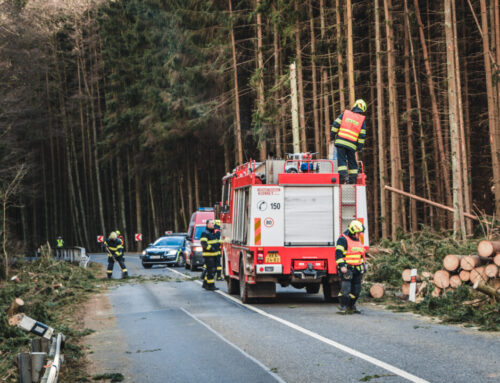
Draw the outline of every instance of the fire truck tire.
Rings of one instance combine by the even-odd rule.
[[[320,288],[321,285],[318,283],[316,284],[311,284],[306,286],[306,292],[309,294],[317,294],[319,292]]]
[[[241,292],[240,291],[239,281],[229,276],[227,278],[227,286],[228,294],[233,295],[237,295]]]
[[[239,278],[239,286],[240,298],[243,304],[244,303],[249,303],[248,292],[248,285],[245,280],[245,275],[244,264],[243,259],[240,259]]]
[[[331,283],[325,281],[324,283],[323,281],[323,293],[325,302],[329,302],[334,303],[338,302],[338,296],[339,288],[338,283],[335,282]]]

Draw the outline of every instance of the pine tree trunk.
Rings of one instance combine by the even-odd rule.
[[[194,211],[193,208],[193,192],[191,176],[191,157],[188,153],[188,155],[186,155],[185,166],[185,171],[187,182],[188,205],[189,213],[190,214]],[[226,170],[227,171],[230,151],[228,150],[229,148],[224,152],[226,153],[227,151]],[[225,146],[228,146],[228,140],[226,136],[224,139]]]
[[[391,164],[391,182],[396,188],[401,189],[402,175],[400,147],[398,108],[397,98],[396,69],[394,39],[393,20],[391,11],[392,7],[392,0],[384,0],[384,8],[386,23],[387,54],[388,60],[388,64],[387,68],[388,76],[389,110],[389,116],[391,137],[390,142]],[[405,216],[404,211],[404,207],[401,202],[401,197],[393,192],[391,200],[391,234],[394,241],[397,235],[397,230],[402,227],[402,216]],[[402,230],[407,230],[404,226]]]
[[[416,194],[415,166],[414,163],[415,159],[414,155],[413,138],[413,121],[412,110],[411,93],[410,72],[410,68],[409,29],[406,24],[407,19],[405,16],[405,23],[404,34],[405,38],[404,43],[404,69],[405,85],[406,107],[407,138],[408,140],[408,161],[409,175],[410,193]],[[411,199],[410,204],[410,225],[412,233],[417,231],[417,207],[415,199]],[[406,9],[406,0],[405,1],[405,11]]]
[[[296,67],[298,91],[299,116],[300,136],[300,144],[302,152],[307,152],[307,146],[306,123],[305,115],[304,94],[304,87],[303,76],[302,61],[301,42],[300,35],[301,31],[300,24],[300,11],[299,4],[298,0],[295,0],[294,5],[295,5],[296,17],[297,17],[295,30],[296,50],[297,65]]]
[[[313,104],[314,135],[315,143],[315,152],[321,153],[320,133],[319,122],[318,99],[317,83],[316,52],[316,48],[315,29],[314,22],[313,7],[312,0],[309,0],[309,16],[310,32],[311,54],[311,70],[312,78]]]
[[[458,108],[457,81],[456,76],[460,74],[456,72],[455,63],[455,55],[454,30],[451,5],[451,0],[445,0],[444,3],[446,44],[447,62],[448,95],[449,111],[451,150],[453,189],[453,206],[454,210],[453,219],[453,226],[454,234],[459,236],[460,239],[465,239],[465,224],[463,212],[463,196],[461,166],[460,152],[461,148],[460,143]]]
[[[438,153],[437,161],[439,161],[441,169],[441,176],[444,181],[445,188],[444,192],[446,202],[449,206],[451,203],[451,198],[448,161],[445,155],[444,145],[440,119],[438,109],[437,101],[434,84],[433,75],[430,64],[430,60],[427,48],[427,45],[424,33],[424,26],[421,19],[418,0],[414,0],[415,13],[417,18],[422,49],[423,58],[425,66],[428,86],[431,100],[432,113],[432,117],[435,136],[435,140],[437,141]]]
[[[262,13],[260,12],[261,0],[256,0],[256,7],[257,13],[256,17],[257,21],[257,49],[256,56],[258,76],[257,103],[257,107],[259,116],[260,132],[258,141],[260,161],[264,161],[267,156],[267,129],[265,121],[264,123],[265,105],[264,82],[264,72],[263,49],[262,41],[263,37],[262,28]]]
[[[116,158],[116,175],[118,192],[118,196],[120,216],[121,229],[123,233],[125,239],[125,243],[128,244],[129,242],[127,232],[128,234],[127,227],[126,213],[125,204],[125,199],[123,183],[123,177],[121,167],[121,162],[120,158]]]
[[[275,158],[281,158],[282,154],[281,135],[281,115],[280,111],[282,102],[279,96],[281,92],[279,85],[280,75],[280,58],[279,39],[278,24],[275,19],[273,22],[273,38],[274,60],[274,85],[276,94],[274,98],[275,108],[279,115],[278,121],[274,122],[275,140]],[[277,5],[273,5],[273,13],[277,13],[276,6]]]
[[[483,46],[483,54],[485,69],[488,106],[489,137],[492,160],[493,176],[493,182],[495,201],[495,214],[497,218],[500,217],[500,152],[499,148],[500,140],[497,140],[498,129],[498,114],[497,112],[493,94],[494,93],[491,63],[490,58],[489,32],[487,16],[486,0],[480,0],[481,8],[481,18]]]
[[[148,185],[150,201],[151,206],[152,220],[154,232],[154,238],[158,238],[160,233],[159,233],[157,216],[156,211],[153,189],[152,181],[150,178]]]
[[[355,99],[354,69],[353,37],[352,16],[352,7],[351,0],[346,0],[346,10],[347,32],[347,59],[348,75],[349,97],[349,106],[354,105]]]
[[[137,160],[137,156],[134,160],[135,180],[135,187],[136,221],[136,233],[142,233],[142,215],[141,194],[141,185],[140,174],[138,165]],[[137,251],[140,252],[142,251],[142,242],[137,241]]]
[[[198,169],[196,162],[193,167],[194,173],[194,179],[195,199],[195,207],[197,210],[199,206],[200,208],[199,186],[199,182]]]
[[[232,0],[228,0],[231,24],[230,29],[232,52],[233,78],[234,84],[234,95],[235,117],[235,128],[234,132],[236,148],[235,152],[236,154],[235,159],[237,164],[243,164],[243,152],[242,143],[241,128],[240,109],[239,98],[238,75],[237,63],[236,46],[233,25]]]
[[[379,0],[374,0],[375,14],[375,28],[376,50],[376,63],[377,85],[377,113],[378,151],[378,159],[380,190],[380,216],[382,228],[382,238],[388,238],[389,232],[389,218],[385,187],[387,178],[386,161],[386,155],[385,134],[384,89],[382,69],[382,57],[380,25],[380,13]]]
[[[322,92],[323,97],[324,129],[324,137],[326,145],[324,145],[324,149],[322,152],[323,155],[328,156],[328,148],[330,141],[331,120],[330,119],[330,111],[329,92],[330,94],[328,83],[328,71],[323,64],[321,71],[321,78],[323,91]],[[326,39],[326,24],[325,7],[324,0],[320,0],[320,15],[321,37],[322,42],[324,43]],[[330,62],[330,46],[328,43],[328,53],[327,58]]]
[[[340,112],[344,111],[346,106],[345,101],[345,94],[343,66],[342,45],[342,33],[341,28],[342,24],[341,19],[341,5],[340,0],[336,0],[336,22],[337,56],[337,67],[339,86]]]

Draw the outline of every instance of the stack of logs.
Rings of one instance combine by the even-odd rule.
[[[426,286],[426,280],[431,281],[435,285],[432,295],[436,296],[440,296],[442,292],[450,291],[464,284],[470,284],[476,287],[480,284],[487,284],[493,289],[498,291],[500,287],[499,268],[500,270],[500,241],[490,241],[484,240],[479,243],[478,248],[478,255],[463,256],[450,254],[446,256],[443,261],[443,269],[436,271],[433,275],[432,273],[422,272],[417,278],[417,296],[421,293]],[[405,269],[402,274],[403,282],[402,290],[403,294],[408,295],[411,277],[410,278],[411,269]]]

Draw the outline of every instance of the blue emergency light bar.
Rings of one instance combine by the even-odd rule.
[[[214,208],[210,207],[200,207],[199,206],[198,211],[205,212],[215,211],[214,210]]]

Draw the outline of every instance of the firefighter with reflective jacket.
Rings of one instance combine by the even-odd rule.
[[[217,255],[216,270],[216,279],[219,281],[223,281],[222,272],[221,256],[221,252],[220,251],[218,257]],[[214,231],[218,234],[219,238],[219,242],[221,242],[220,238],[221,234],[221,229],[220,227],[221,223],[219,219],[215,219],[217,220],[214,220]]]
[[[108,279],[111,279],[115,260],[118,262],[122,271],[122,277],[124,278],[128,277],[128,272],[124,260],[124,249],[122,241],[118,237],[117,232],[111,232],[108,239],[104,243],[105,248],[108,254],[108,260],[107,275]]]
[[[215,280],[217,257],[221,255],[220,246],[220,230],[216,231],[216,226],[214,220],[208,220],[205,231],[202,234],[200,240],[203,250],[203,256],[206,267],[206,275],[204,279],[202,287],[208,290],[218,290],[215,286]]]
[[[349,312],[360,313],[355,304],[360,294],[361,290],[362,275],[365,270],[365,249],[360,240],[360,235],[365,229],[363,224],[358,220],[353,220],[349,225],[347,230],[340,236],[337,242],[335,255],[338,269],[340,285],[339,301],[340,305],[339,309],[343,312]]]
[[[56,240],[56,247],[57,249],[61,249],[64,248],[65,243],[64,242],[63,238],[60,236],[58,236]]]
[[[330,138],[334,143],[337,150],[339,180],[341,184],[347,183],[350,184],[356,184],[358,172],[355,151],[361,151],[365,142],[366,132],[366,123],[364,114],[368,108],[364,100],[358,99],[354,104],[352,110],[345,110],[334,122],[331,131]]]

